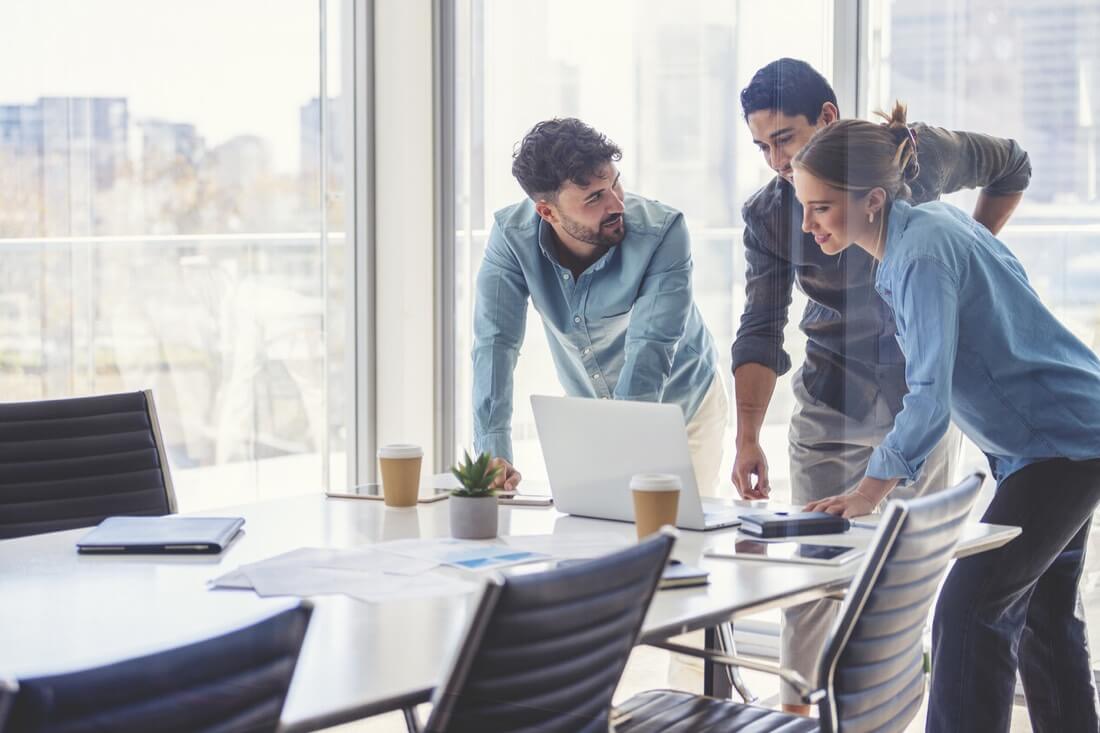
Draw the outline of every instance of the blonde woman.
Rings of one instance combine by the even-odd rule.
[[[1097,731],[1100,724],[1078,587],[1092,515],[1100,498],[1100,360],[1050,313],[1030,284],[1020,262],[1002,242],[960,210],[940,202],[910,206],[908,184],[919,172],[919,141],[906,124],[905,108],[899,103],[884,125],[852,120],[839,121],[819,131],[793,160],[793,184],[804,211],[803,226],[825,253],[840,256],[852,246],[866,251],[875,260],[875,289],[892,310],[906,364],[907,393],[892,430],[872,454],[865,476],[854,490],[809,504],[807,508],[851,516],[869,513],[898,483],[918,480],[924,460],[953,421],[988,457],[998,488],[983,521],[1023,527],[1022,535],[998,550],[960,559],[944,584],[933,626],[933,663],[927,730],[932,731],[1008,731],[1017,667],[1023,681],[1035,731]]]

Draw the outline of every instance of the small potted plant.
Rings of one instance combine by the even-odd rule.
[[[465,461],[454,465],[451,470],[462,486],[452,490],[449,502],[451,536],[461,539],[489,539],[497,536],[498,526],[498,512],[496,492],[491,485],[501,469],[494,466],[490,456],[486,451],[476,460],[472,460],[468,452],[464,452]]]

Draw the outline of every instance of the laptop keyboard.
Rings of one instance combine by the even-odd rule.
[[[712,521],[718,520],[723,521],[731,519],[738,519],[740,514],[743,510],[742,508],[733,506],[720,501],[704,501],[702,504],[704,519]]]

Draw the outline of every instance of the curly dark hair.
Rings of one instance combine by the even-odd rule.
[[[513,155],[512,173],[526,193],[533,199],[540,197],[554,199],[564,183],[569,180],[579,186],[587,186],[591,176],[604,164],[622,159],[621,149],[602,134],[576,118],[555,118],[537,123],[518,144]]]
[[[759,110],[778,110],[791,117],[799,115],[805,116],[811,125],[816,123],[824,102],[830,102],[837,107],[837,96],[827,80],[807,62],[791,58],[780,58],[762,67],[755,73],[750,82],[739,94],[744,118]]]

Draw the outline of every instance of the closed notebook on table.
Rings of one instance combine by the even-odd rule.
[[[709,575],[708,571],[688,565],[676,560],[671,560],[664,570],[659,583],[659,589],[665,589],[705,585],[709,583]]]
[[[190,554],[219,554],[237,534],[245,522],[241,517],[186,517],[170,516],[148,517],[120,517],[107,518],[77,542],[79,553]]]
[[[821,512],[800,512],[796,513],[780,512],[763,512],[753,514],[741,515],[741,531],[758,537],[769,538],[842,533],[850,528],[849,520],[839,516]]]

